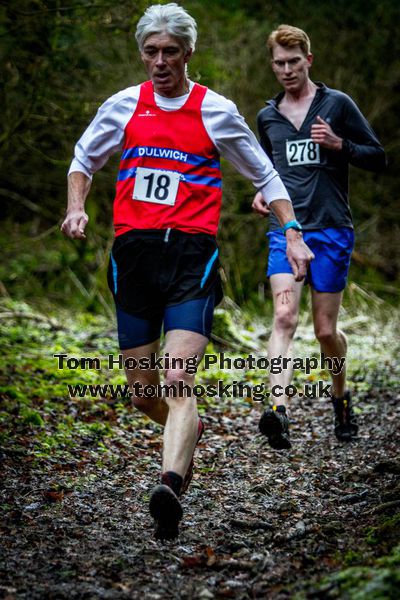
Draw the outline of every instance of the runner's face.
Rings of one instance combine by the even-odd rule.
[[[168,97],[177,97],[183,95],[187,91],[187,81],[185,67],[191,56],[192,50],[185,51],[177,38],[175,38],[166,33],[152,35],[146,38],[141,55],[142,60],[149,76],[153,82],[155,92],[160,95]]]
[[[273,48],[273,54],[271,62],[273,70],[277,78],[278,82],[282,85],[286,92],[293,93],[301,91],[305,86],[309,80],[309,70],[312,64],[313,56],[310,54],[306,56],[302,51],[299,45],[292,48],[287,48],[276,44]]]

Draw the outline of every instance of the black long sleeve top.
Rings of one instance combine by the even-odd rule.
[[[284,91],[267,102],[267,106],[258,113],[257,121],[259,134],[262,147],[272,161],[291,197],[296,217],[305,229],[316,229],[330,227],[353,227],[348,195],[348,184],[349,164],[364,169],[377,172],[385,169],[386,161],[384,150],[368,122],[352,99],[344,93],[327,87],[321,83],[316,83],[318,88],[304,121],[299,130],[278,109],[279,103],[283,97]],[[343,139],[343,147],[341,151],[325,149],[311,140],[311,125],[315,123],[318,115],[330,125],[334,133]],[[271,214],[271,230],[281,227],[275,217]]]

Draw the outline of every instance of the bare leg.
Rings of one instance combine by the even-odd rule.
[[[192,396],[173,397],[165,398],[169,408],[168,417],[164,432],[163,472],[172,471],[184,477],[192,457],[196,442],[198,423],[197,400]],[[203,356],[208,340],[205,336],[194,332],[176,329],[168,332],[166,336],[165,353],[169,353],[170,359],[174,357],[184,359],[195,356],[199,362]],[[191,387],[194,383],[194,375],[186,373],[184,367],[165,371],[165,384],[177,386],[179,381]]]
[[[291,274],[277,274],[270,277],[271,290],[273,294],[274,316],[273,327],[268,346],[268,355],[270,362],[273,357],[291,358],[293,337],[297,327],[299,311],[299,306],[303,282],[296,282]],[[270,384],[271,390],[276,384],[283,388],[289,384],[292,378],[293,370],[290,362],[288,360],[288,368],[283,370],[279,373],[274,374],[270,373]],[[275,399],[273,403],[285,405],[288,408],[288,399],[285,395]]]
[[[337,329],[337,323],[338,315],[342,299],[342,292],[334,293],[323,293],[312,290],[312,305],[315,333],[321,347],[321,350],[326,357],[339,359],[346,358],[347,350],[347,340],[345,334],[341,331]],[[331,371],[332,383],[332,392],[334,396],[341,397],[345,394],[346,380],[346,365],[344,364],[342,370],[336,374]]]
[[[192,457],[197,437],[198,420],[197,401],[193,396],[175,397],[171,394],[169,398],[156,397],[150,398],[134,395],[133,400],[135,407],[148,416],[155,422],[165,425],[164,433],[163,472],[172,471],[184,477]],[[196,355],[200,363],[209,339],[197,333],[183,330],[173,330],[167,333],[164,354],[169,356],[171,364],[174,358],[185,360]],[[136,368],[126,370],[127,381],[132,387],[136,383],[155,386],[160,384],[160,377],[159,370],[145,370]],[[191,388],[194,383],[194,375],[186,373],[184,368],[169,369],[165,371],[165,384],[177,386],[180,381]],[[149,344],[123,351],[124,360],[131,358],[138,360],[143,357],[150,357],[152,353],[159,354],[159,340]]]
[[[154,421],[165,426],[168,414],[168,406],[164,399],[159,397],[151,398],[146,398],[133,395],[133,402],[136,408],[148,416]],[[148,385],[158,385],[160,382],[159,370],[146,370],[135,368],[137,369],[126,369],[126,374],[129,386],[134,386],[135,383],[139,383],[143,386]],[[143,357],[150,357],[152,353],[159,353],[159,340],[149,344],[123,351],[123,356],[125,361],[130,358],[139,359]]]

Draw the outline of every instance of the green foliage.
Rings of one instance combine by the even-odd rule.
[[[352,567],[343,570],[325,579],[321,585],[320,588],[325,598],[346,598],[350,600],[394,600],[398,599],[398,591],[400,583],[400,575],[398,569],[400,565],[399,556],[399,548],[396,548],[392,554],[380,560],[377,567]]]
[[[364,554],[360,552],[352,550],[348,550],[343,557],[339,557],[342,558],[343,565],[346,566],[357,564],[361,564],[364,562],[364,558],[365,558]],[[338,555],[340,554],[339,552]]]
[[[106,280],[110,246],[109,229],[104,232],[99,228],[97,234],[92,228],[84,244],[65,239],[60,233],[58,226],[50,228],[47,232],[39,234],[32,224],[24,223],[16,230],[10,221],[0,234],[0,238],[4,249],[2,262],[0,266],[0,280],[3,284],[3,288],[17,300],[27,300],[43,307],[55,303],[77,309],[100,311],[111,316],[114,311]]]
[[[96,0],[90,4],[81,0],[66,5],[58,0],[18,0],[0,8],[0,23],[2,52],[1,61],[4,91],[2,102],[4,131],[0,139],[0,166],[2,178],[1,194],[6,204],[6,213],[19,221],[31,220],[32,216],[50,224],[60,217],[65,204],[65,183],[66,173],[76,139],[94,114],[99,104],[118,88],[128,86],[135,75],[135,69],[128,59],[133,49],[132,29],[144,4],[136,2],[134,11],[130,2],[115,3]],[[108,209],[107,219],[110,218],[110,197],[112,181],[106,174],[100,177],[104,186],[93,189],[99,203]]]
[[[23,408],[20,413],[22,418],[23,423],[28,424],[30,424],[39,427],[43,427],[45,423],[43,419],[38,411],[25,408]]]
[[[368,529],[366,538],[368,543],[373,546],[374,545],[385,543],[392,544],[398,540],[400,536],[400,514],[393,515],[393,517],[382,519],[379,525],[372,527]]]
[[[118,352],[114,319],[84,312],[46,310],[45,314],[24,303],[8,300],[1,303],[0,318],[0,444],[22,450],[28,441],[34,443],[33,454],[37,459],[72,452],[75,438],[88,440],[89,445],[107,451],[105,440],[118,438],[119,428],[129,428],[137,421],[129,398],[119,395],[112,397],[110,391],[92,398],[88,391],[83,397],[70,395],[68,385],[85,384],[125,384],[125,373],[115,365],[113,369],[108,369],[108,355],[112,354],[115,361]],[[373,391],[377,385],[382,389],[398,389],[398,366],[395,361],[398,345],[398,324],[385,318],[386,311],[376,312],[369,306],[370,321],[362,320],[354,307],[347,305],[346,313],[347,324],[345,328],[352,349],[347,366],[349,378],[357,392],[373,399]],[[266,356],[266,336],[268,331],[259,315],[253,316],[228,302],[225,308],[218,309],[216,316],[217,340],[207,348],[206,354],[218,354],[222,351],[228,360],[249,356]],[[268,370],[221,367],[218,361],[206,369],[202,365],[198,374],[198,383],[209,384],[220,380],[228,384],[235,380],[251,386],[268,380]],[[305,322],[300,325],[295,357],[319,355],[316,341],[310,341],[310,326]],[[367,534],[371,544],[389,536],[389,528],[398,535],[398,520],[389,519]],[[318,369],[310,374],[296,370],[294,383],[300,386],[305,382],[328,378],[328,374]],[[101,369],[85,360],[78,368],[54,355],[65,355],[69,358],[98,358]],[[201,413],[221,400],[215,397],[203,397],[199,406]],[[227,402],[251,403],[251,398],[223,399]],[[368,411],[368,401],[363,401],[363,410]],[[378,344],[380,352],[375,352]]]

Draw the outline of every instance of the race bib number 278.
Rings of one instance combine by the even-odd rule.
[[[179,172],[139,167],[137,167],[135,182],[133,193],[133,199],[148,202],[172,206],[175,204],[180,178]]]
[[[312,164],[320,164],[320,149],[319,144],[315,143],[312,139],[303,139],[301,140],[286,140],[286,155],[289,166],[305,165]]]

